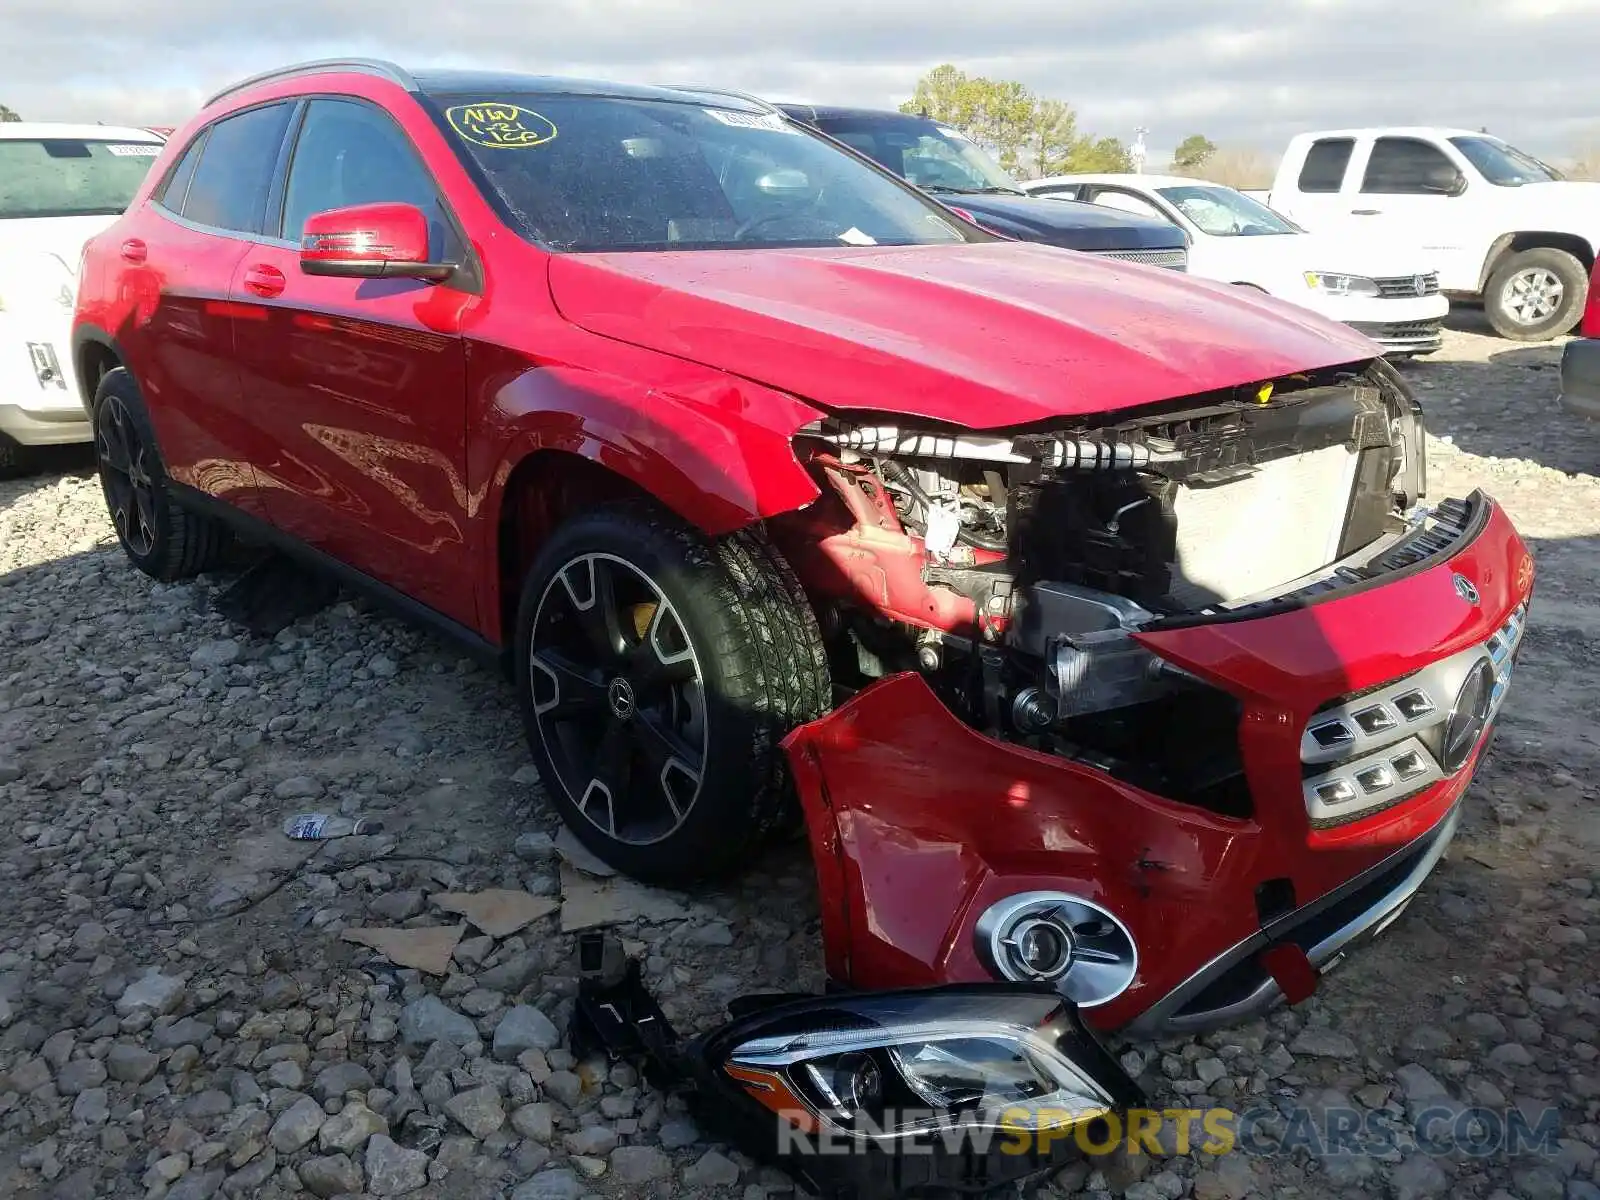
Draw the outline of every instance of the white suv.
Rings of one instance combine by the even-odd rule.
[[[91,427],[80,400],[69,348],[70,325],[76,296],[78,265],[84,241],[108,226],[126,208],[164,144],[161,136],[145,129],[95,125],[0,123],[0,474],[20,465],[25,447],[91,441]]]

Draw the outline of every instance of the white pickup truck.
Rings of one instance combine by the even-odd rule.
[[[1600,236],[1600,184],[1573,182],[1530,155],[1484,133],[1443,128],[1378,128],[1318,132],[1295,136],[1284,155],[1266,202],[1308,229],[1358,235],[1364,230],[1421,248],[1438,267],[1441,290],[1461,299],[1482,299],[1489,322],[1502,336],[1519,340],[1541,340],[1570,331],[1582,315]]]

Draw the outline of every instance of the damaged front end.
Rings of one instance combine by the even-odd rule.
[[[1438,857],[1509,680],[1532,582],[1532,560],[1502,512],[1482,494],[1425,508],[1421,415],[1397,374],[1380,362],[1286,378],[1043,429],[991,433],[833,420],[808,429],[797,444],[825,497],[779,531],[822,613],[836,679],[855,694],[787,742],[819,868],[830,974],[853,987],[884,988],[998,979],[1052,984],[1100,1025],[1153,1033],[1208,1027],[1305,994],[1356,940],[1391,921]]]
[[[634,1061],[654,1085],[683,1094],[707,1127],[757,1158],[782,1166],[813,1191],[826,1196],[869,1197],[992,1190],[1049,1170],[1087,1147],[1104,1147],[1115,1137],[1107,1121],[1143,1103],[1139,1089],[1080,1020],[1076,1008],[1046,987],[998,983],[820,997],[778,995],[745,997],[731,1005],[731,1022],[701,1039],[681,1040],[642,983],[637,962],[626,960],[619,942],[594,933],[580,939],[580,990],[571,1028],[574,1049]]]

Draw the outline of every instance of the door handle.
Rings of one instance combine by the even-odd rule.
[[[1351,211],[1351,215],[1359,215],[1363,216],[1380,215],[1382,210],[1374,209],[1356,209]]]
[[[120,256],[124,261],[135,265],[144,263],[148,256],[148,249],[146,244],[143,240],[131,238],[122,242],[120,249]]]
[[[244,286],[254,295],[265,298],[272,298],[281,294],[286,286],[286,278],[283,272],[269,265],[257,264],[247,268],[244,274]]]

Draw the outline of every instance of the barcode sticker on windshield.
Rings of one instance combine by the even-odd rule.
[[[108,150],[111,155],[119,157],[155,157],[159,155],[163,145],[150,143],[131,143],[129,144],[108,144]]]
[[[720,109],[706,108],[705,112],[723,124],[734,127],[793,134],[798,132],[779,115],[767,113],[749,113]]]

